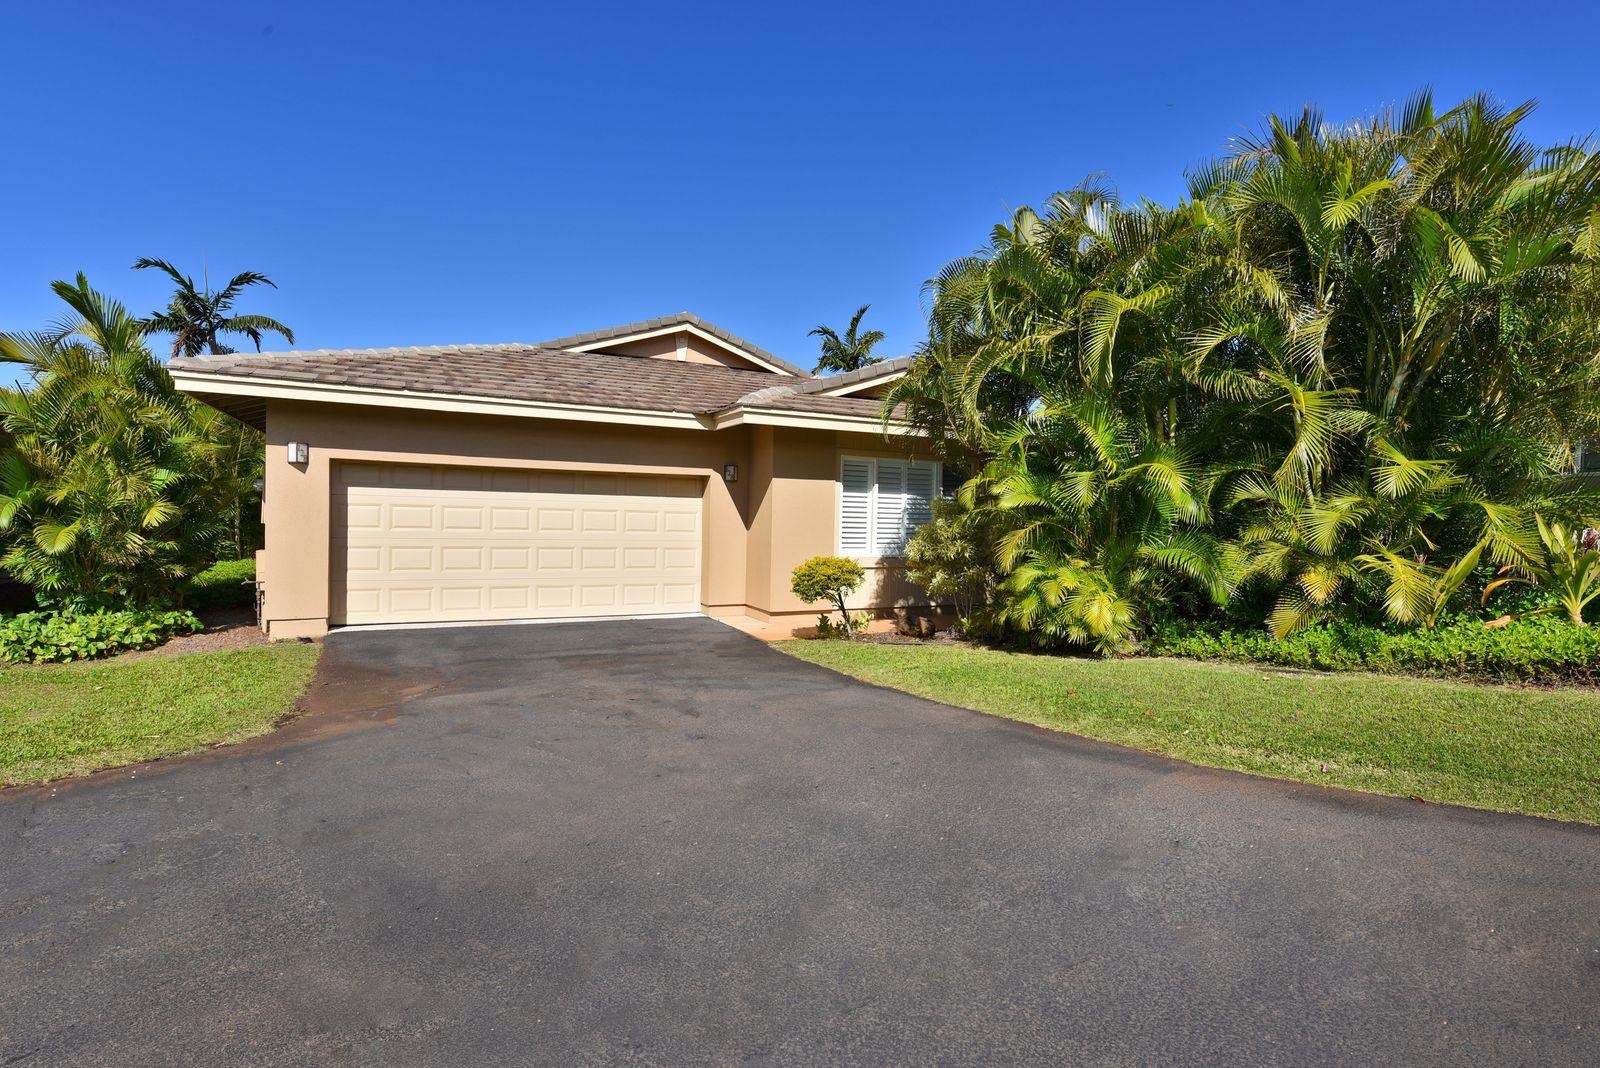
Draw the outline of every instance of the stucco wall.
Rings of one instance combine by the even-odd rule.
[[[388,411],[341,405],[272,401],[268,408],[265,500],[266,548],[259,561],[265,594],[264,617],[272,636],[287,637],[324,633],[330,608],[331,465],[343,460],[563,470],[613,470],[703,478],[702,605],[711,614],[747,613],[760,618],[814,616],[818,609],[800,602],[789,590],[789,574],[803,559],[836,552],[839,455],[904,455],[878,436],[748,426],[715,432],[513,418]],[[860,596],[861,609],[883,609],[925,601],[891,563],[865,561],[871,580]],[[309,444],[308,464],[290,465],[284,445],[292,440]],[[740,479],[727,484],[721,472],[725,463],[739,464]]]

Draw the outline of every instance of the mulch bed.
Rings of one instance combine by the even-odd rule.
[[[207,629],[199,633],[177,636],[154,648],[125,653],[114,659],[127,660],[156,656],[218,651],[268,645],[268,639],[257,625],[253,610],[246,608],[234,608],[198,613]]]

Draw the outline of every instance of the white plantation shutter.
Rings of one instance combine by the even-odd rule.
[[[865,555],[871,552],[871,503],[873,483],[873,465],[871,461],[845,459],[841,464],[840,551],[845,554]]]
[[[910,533],[931,520],[931,502],[938,492],[938,483],[936,465],[932,463],[912,463],[907,465],[905,487],[906,498],[904,526],[908,537]]]
[[[940,492],[940,464],[929,462],[912,462],[890,459],[843,459],[841,463],[840,552],[849,555],[872,556],[897,556],[903,554],[907,540],[916,528],[931,520],[931,502]]]
[[[873,511],[874,525],[873,551],[878,555],[896,555],[902,551],[907,533],[904,526],[905,508],[905,463],[893,460],[878,460],[876,494]]]

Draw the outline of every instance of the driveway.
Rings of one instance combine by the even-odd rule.
[[[859,684],[787,657],[716,622],[698,620],[343,633],[330,638],[312,716],[273,741],[70,786],[0,794],[0,1059],[21,1064],[576,1064],[581,1063],[1570,1064],[1600,1061],[1600,835],[1586,828],[1267,782],[1044,732]]]

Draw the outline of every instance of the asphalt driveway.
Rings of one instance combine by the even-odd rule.
[[[330,639],[312,716],[280,737],[233,751],[79,784],[0,794],[0,1062],[26,1064],[1016,1063],[1133,1064],[1600,1064],[1600,834],[1585,828],[1280,784],[1190,767],[877,690],[790,659],[708,619],[338,634]]]

